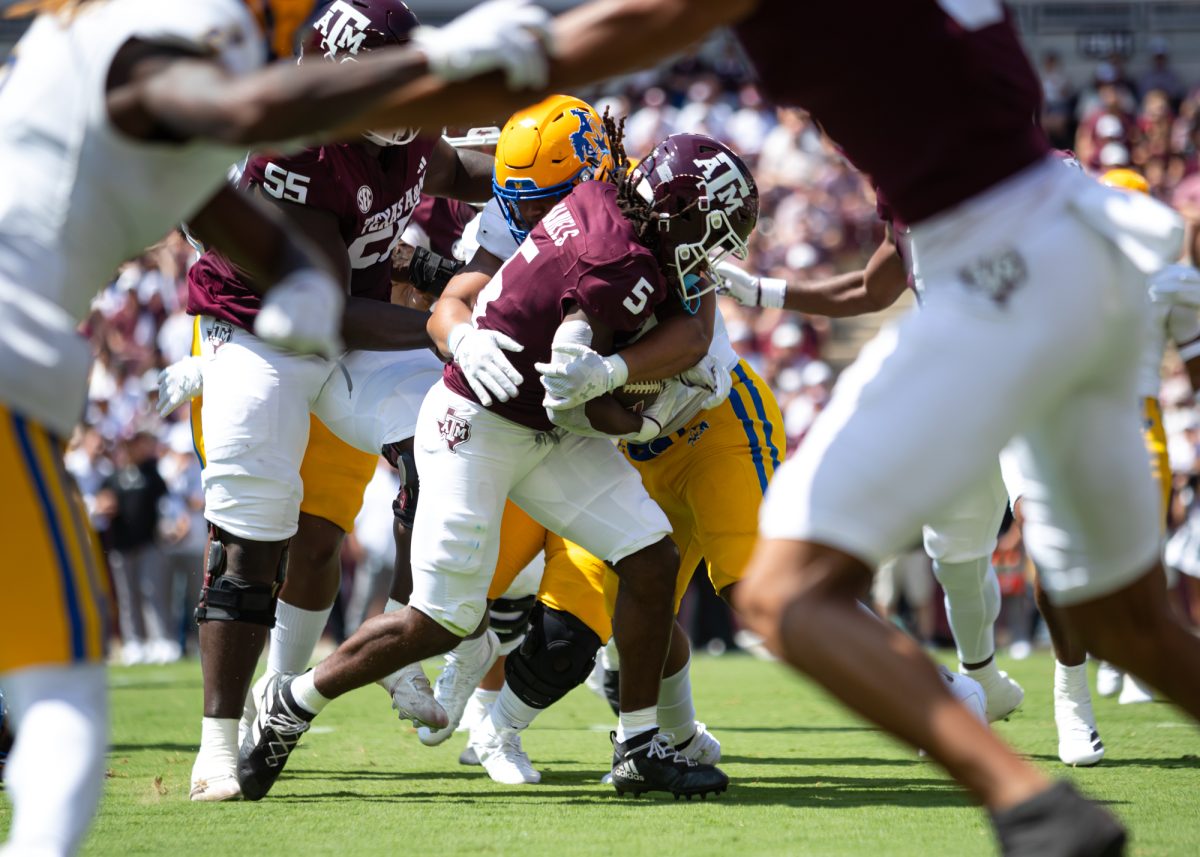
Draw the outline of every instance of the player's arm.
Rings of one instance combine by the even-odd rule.
[[[427,323],[427,330],[435,345],[444,358],[452,359],[452,350],[449,345],[450,334],[459,324],[471,324],[476,299],[502,265],[502,260],[480,247],[471,259],[450,281],[435,305]]]
[[[747,16],[757,5],[757,0],[592,0],[553,19],[551,31],[553,48],[546,85],[519,92],[510,91],[503,77],[496,73],[465,83],[448,83],[428,75],[396,91],[357,124],[370,127],[457,125],[501,118],[545,96],[651,65],[685,49],[715,29],[732,24]]]
[[[468,202],[484,202],[491,197],[494,166],[494,156],[477,151],[453,146],[441,138],[432,153],[423,188],[424,193],[432,196],[456,199]]]
[[[902,259],[893,243],[885,241],[876,249],[865,269],[815,281],[788,281],[771,278],[760,278],[729,265],[720,265],[719,269],[726,281],[723,290],[743,305],[782,308],[804,313],[838,318],[856,316],[879,311],[893,305],[907,286],[907,273]]]
[[[623,361],[626,368],[625,383],[641,381],[662,380],[676,376],[697,364],[708,352],[713,337],[716,309],[716,293],[710,292],[701,297],[700,307],[695,314],[688,314],[678,302],[668,300],[670,314],[665,317],[660,316],[658,324],[642,337],[609,358]]]

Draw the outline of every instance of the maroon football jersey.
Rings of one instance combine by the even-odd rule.
[[[738,36],[759,73],[765,91],[777,103],[800,107],[810,112],[853,163],[883,189],[898,219],[911,225],[966,200],[1047,155],[1049,145],[1037,124],[1042,94],[1039,81],[1019,42],[1009,13],[999,0],[847,0],[800,4],[792,0],[760,0],[757,9],[737,27]]]
[[[436,143],[435,139],[419,138],[406,145],[382,148],[377,156],[364,144],[335,144],[309,149],[290,156],[253,155],[243,172],[239,187],[259,186],[263,192],[278,199],[327,211],[335,216],[348,253],[351,269],[351,294],[389,302],[391,291],[391,254],[420,198],[428,161]],[[189,271],[188,313],[213,316],[250,330],[260,305],[260,297],[242,281],[230,262],[211,249]]]
[[[572,304],[577,304],[589,317],[619,333],[638,330],[671,291],[651,251],[637,241],[631,224],[621,214],[616,203],[616,187],[606,182],[593,181],[580,184],[548,213],[477,298],[474,314],[475,327],[503,332],[524,346],[523,352],[504,352],[523,379],[516,397],[507,402],[492,404],[490,410],[519,424],[542,431],[552,428],[542,404],[545,392],[534,364],[549,361],[553,337]],[[478,402],[457,365],[449,362],[443,376],[448,387],[463,396]]]
[[[454,245],[461,239],[464,228],[476,215],[476,210],[469,204],[456,200],[427,196],[423,196],[421,201],[413,213],[410,220],[411,225],[418,227],[426,234],[429,244],[429,249],[445,258],[453,258]]]

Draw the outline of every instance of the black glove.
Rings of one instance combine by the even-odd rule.
[[[416,248],[409,264],[409,277],[413,287],[419,291],[436,297],[441,295],[450,279],[463,267],[463,263],[443,257],[426,248]]]

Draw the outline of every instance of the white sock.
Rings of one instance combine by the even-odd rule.
[[[488,632],[485,631],[484,635],[474,638],[463,639],[449,654],[468,663],[476,663],[482,660],[484,654],[487,649],[487,642],[485,638]]]
[[[601,651],[600,658],[603,668],[608,671],[619,671],[619,654],[614,637],[610,639]]]
[[[238,755],[238,730],[239,718],[225,718],[203,717],[202,723],[201,743],[195,765],[194,776],[206,777],[221,772],[235,773]]]
[[[313,611],[300,608],[279,600],[276,607],[276,621],[271,633],[267,664],[267,674],[293,674],[303,672],[307,667],[317,643],[320,639],[332,611],[332,607],[323,610]]]
[[[675,674],[662,679],[658,699],[657,714],[660,730],[671,735],[672,743],[678,745],[690,739],[695,733],[695,722],[696,716],[690,682],[690,656],[682,669]]]
[[[629,712],[624,711],[620,712],[616,738],[619,743],[623,743],[636,736],[650,731],[658,727],[656,706],[649,707]]]
[[[528,727],[540,712],[541,710],[530,705],[519,698],[506,682],[499,693],[491,710],[491,720],[494,727],[497,731],[504,729],[520,731]]]
[[[981,663],[994,655],[994,624],[999,615],[1001,602],[998,579],[988,557],[955,563],[934,561],[934,573],[945,592],[945,604],[948,620],[957,646],[960,663]]]
[[[1001,680],[1000,670],[993,659],[981,667],[972,669],[966,668],[961,669],[964,674],[975,680],[985,687],[997,681]]]
[[[104,779],[108,718],[108,704],[104,668],[100,664],[27,669],[3,674],[6,701],[11,711],[16,741],[5,770],[6,790],[14,808],[5,853],[14,855],[35,854],[75,854],[84,838],[101,795]]]
[[[1056,660],[1054,683],[1055,690],[1071,699],[1090,698],[1090,692],[1088,683],[1086,662],[1075,666],[1067,666]]]
[[[331,700],[320,693],[315,687],[315,670],[311,670],[296,677],[291,684],[291,693],[298,704],[314,715],[319,714]]]
[[[380,679],[375,682],[390,693],[392,689],[405,673],[411,669],[413,665],[407,665]],[[408,605],[389,596],[385,605],[383,613],[386,614],[405,609]]]
[[[473,692],[472,697],[478,705],[480,705],[485,711],[490,711],[502,691],[494,690],[488,690],[478,687]]]

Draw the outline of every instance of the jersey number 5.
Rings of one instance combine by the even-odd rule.
[[[642,276],[635,285],[630,296],[626,297],[623,302],[623,306],[633,315],[639,315],[646,307],[650,296],[655,290],[649,281]]]

